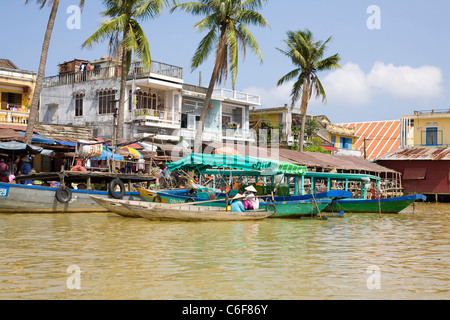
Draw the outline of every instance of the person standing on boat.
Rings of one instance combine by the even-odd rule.
[[[257,194],[257,190],[252,186],[247,186],[249,187],[245,188],[246,192],[245,193],[245,200],[250,202],[251,206],[252,207],[246,210],[258,210],[259,208],[259,200],[256,196]]]
[[[244,207],[243,202],[240,200],[244,198],[244,195],[238,193],[232,200],[230,210],[232,212],[244,212],[246,211]]]

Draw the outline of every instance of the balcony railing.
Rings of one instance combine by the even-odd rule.
[[[136,109],[134,112],[134,121],[139,121],[152,122],[156,124],[162,125],[166,124],[171,125],[180,125],[180,118],[178,113],[175,113],[175,115],[171,112],[166,111],[162,110],[146,109]]]
[[[95,67],[91,70],[71,72],[73,73],[61,74],[44,78],[43,85],[45,87],[49,87],[65,85],[95,80],[112,79],[121,77],[121,65],[112,65],[110,66],[96,69]],[[133,63],[130,69],[130,72],[128,76],[128,80],[136,78],[148,77],[152,73],[175,78],[182,79],[183,75],[183,68],[155,61],[152,61],[151,69],[150,73],[145,71],[141,63]]]
[[[21,107],[18,111],[4,110],[0,110],[0,123],[3,124],[23,125],[27,125],[29,117],[29,112],[27,108],[25,107]]]
[[[223,130],[222,128],[222,133],[223,139],[242,140],[246,140],[257,141],[257,135],[255,130],[234,129],[224,128]]]
[[[214,96],[218,97],[231,99],[248,103],[251,105],[261,105],[260,96],[254,95],[247,93],[235,91],[227,89],[214,89],[213,94],[213,98]],[[204,87],[196,86],[195,85],[183,84],[183,90],[189,91],[206,95],[208,89]]]
[[[150,73],[158,74],[161,75],[174,78],[183,79],[183,68],[176,66],[155,61],[152,60]],[[149,72],[145,70],[141,62],[136,62],[138,63],[133,63],[130,69],[130,73],[128,76],[129,80],[134,78],[134,77],[138,78],[147,77],[149,74]]]

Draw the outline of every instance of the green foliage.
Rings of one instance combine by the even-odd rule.
[[[314,138],[310,140],[310,143],[306,144],[303,149],[303,151],[314,152],[327,154],[331,154],[331,152],[322,148],[321,147],[321,140],[318,138]]]

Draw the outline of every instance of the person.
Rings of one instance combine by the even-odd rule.
[[[133,164],[133,160],[131,156],[128,156],[126,159],[125,168],[125,172],[128,173],[132,173]]]
[[[257,191],[255,187],[253,186],[249,186],[245,188],[246,192],[245,193],[245,201],[247,201],[251,204],[248,205],[249,208],[251,207],[251,209],[247,209],[248,210],[258,210],[259,208],[259,199],[255,196],[257,195]]]
[[[0,176],[2,177],[6,177],[8,174],[8,166],[5,162],[3,158],[1,159],[0,160]]]
[[[244,198],[244,195],[238,193],[232,200],[230,210],[232,212],[244,212],[246,211],[244,207],[243,202],[240,200]]]
[[[32,169],[32,167],[30,163],[31,157],[30,157],[27,156],[22,158],[22,162],[21,171],[22,175],[27,175],[31,173]],[[28,185],[33,184],[33,181],[31,180],[25,180],[21,182],[23,183],[22,184]]]
[[[141,158],[140,160],[139,158],[137,165],[137,169],[138,173],[144,173],[145,169],[145,159]]]

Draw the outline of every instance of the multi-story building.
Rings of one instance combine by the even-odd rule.
[[[36,73],[31,71],[21,70],[9,60],[5,59],[0,59],[0,95],[1,99],[0,120],[0,124],[14,125],[19,126],[27,126],[29,115],[29,108],[31,105],[33,95],[36,81]]]
[[[125,105],[124,139],[146,138],[168,142],[177,142],[183,139],[192,144],[194,139],[206,93],[206,88],[185,84],[183,78],[183,68],[163,63],[152,61],[150,73],[145,71],[140,63],[133,63],[127,78]],[[113,132],[114,110],[118,104],[120,85],[120,62],[109,57],[104,57],[95,61],[76,60],[60,65],[60,74],[45,79],[41,98],[40,121],[46,123],[81,125],[93,126],[95,136],[107,138],[111,137]],[[260,105],[260,98],[254,95],[216,88],[212,97],[206,122],[203,138],[204,142],[218,142],[229,141],[245,143],[252,143],[256,137],[248,128],[249,106]]]
[[[414,111],[414,115],[402,116],[401,119],[401,148],[420,147],[432,148],[435,147],[446,148],[450,146],[450,109],[435,109],[433,110],[428,110]]]

